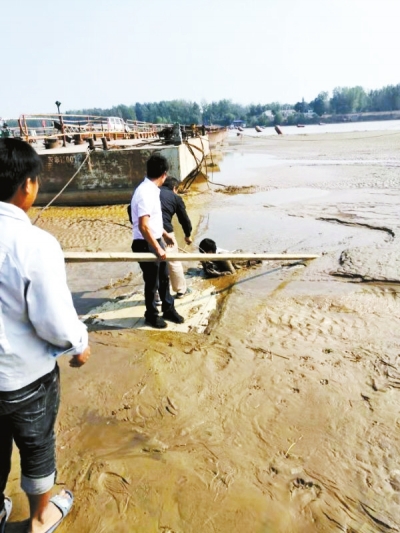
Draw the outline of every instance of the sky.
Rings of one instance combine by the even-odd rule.
[[[227,99],[242,105],[277,102],[288,104],[312,100],[322,91],[327,91],[331,97],[333,88],[361,86],[367,90],[400,84],[398,31],[400,20],[400,0],[3,0],[0,7],[1,33],[0,74],[0,118],[15,118],[24,113],[51,113],[57,111],[55,101],[61,101],[61,111],[95,108],[107,108],[117,105],[181,99],[202,104]]]

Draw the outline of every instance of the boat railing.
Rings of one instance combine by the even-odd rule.
[[[59,146],[61,141],[64,147],[67,142],[77,144],[104,139],[108,141],[126,139],[147,139],[160,140],[164,143],[169,144],[187,140],[200,135],[205,135],[212,130],[202,125],[156,124],[130,119],[124,121],[121,117],[116,117],[76,114],[51,114],[22,114],[18,120],[11,121],[1,136],[18,137],[30,143],[35,143],[42,140],[46,148],[53,148]]]
[[[127,121],[126,119],[126,124],[130,129],[131,127],[132,131],[145,132],[156,131],[157,133],[161,131],[168,125],[164,124],[155,124],[143,122],[142,121],[132,120],[128,119]]]
[[[9,128],[11,136],[18,137],[30,143],[42,140],[46,143],[56,142],[57,140],[79,143],[91,139],[95,140],[104,137],[108,140],[127,139],[158,138],[159,125],[130,120],[125,121],[119,117],[111,117],[88,115],[60,114],[22,114],[18,120],[18,127]]]

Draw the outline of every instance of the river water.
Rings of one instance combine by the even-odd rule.
[[[391,120],[389,121],[352,122],[332,124],[315,124],[305,125],[304,128],[296,126],[279,126],[284,135],[303,135],[331,133],[344,133],[370,131],[395,131],[400,130],[400,120]],[[245,128],[243,132],[244,135],[258,136],[278,135],[273,127],[265,127],[262,132],[256,132],[254,128]],[[236,135],[236,130],[232,133]],[[320,122],[324,122],[322,118]]]
[[[316,126],[315,130],[324,128],[324,135],[303,134],[299,139],[296,127],[289,130],[289,135],[275,136],[275,142],[271,143],[261,134],[244,132],[243,137],[231,132],[230,143],[220,156],[216,156],[209,177],[213,189],[223,193],[208,199],[206,213],[201,218],[198,239],[209,236],[224,248],[233,249],[239,248],[256,252],[273,252],[280,253],[284,250],[295,252],[321,253],[334,250],[341,251],[345,245],[367,246],[384,244],[391,236],[383,229],[386,225],[398,227],[397,194],[399,179],[397,170],[400,160],[392,151],[399,138],[400,121],[389,122],[390,129],[376,138],[374,132],[385,127],[386,123],[379,122]],[[360,134],[355,130],[362,127],[367,133]],[[338,131],[329,135],[331,129]]]

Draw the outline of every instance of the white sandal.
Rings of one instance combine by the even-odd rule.
[[[9,497],[5,496],[4,503],[3,511],[5,511],[5,513],[0,522],[0,533],[4,533],[5,532],[5,528],[6,522],[7,522],[12,510],[12,501]]]

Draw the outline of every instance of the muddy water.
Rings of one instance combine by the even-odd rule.
[[[346,134],[304,136],[304,141],[231,138],[222,155],[215,157],[219,170],[210,176],[214,184],[194,188],[184,198],[196,227],[196,242],[208,235],[224,248],[271,252],[318,253],[320,258],[308,264],[274,262],[214,283],[221,297],[219,316],[208,335],[122,330],[91,331],[92,360],[78,371],[61,361],[63,393],[58,429],[59,484],[73,489],[77,503],[60,531],[103,532],[111,529],[117,532],[209,533],[256,532],[282,533],[305,532],[383,532],[400,530],[400,436],[399,397],[400,324],[398,222],[399,177],[396,168],[400,161],[392,133],[373,138],[371,132],[357,133],[357,140]],[[39,223],[57,236],[65,249],[129,250],[130,234],[122,207],[75,210],[49,210]],[[140,276],[133,266],[68,265],[68,276],[78,310],[141,286]],[[15,500],[11,531],[20,531],[18,522],[26,511],[18,485],[16,462],[9,488]]]

